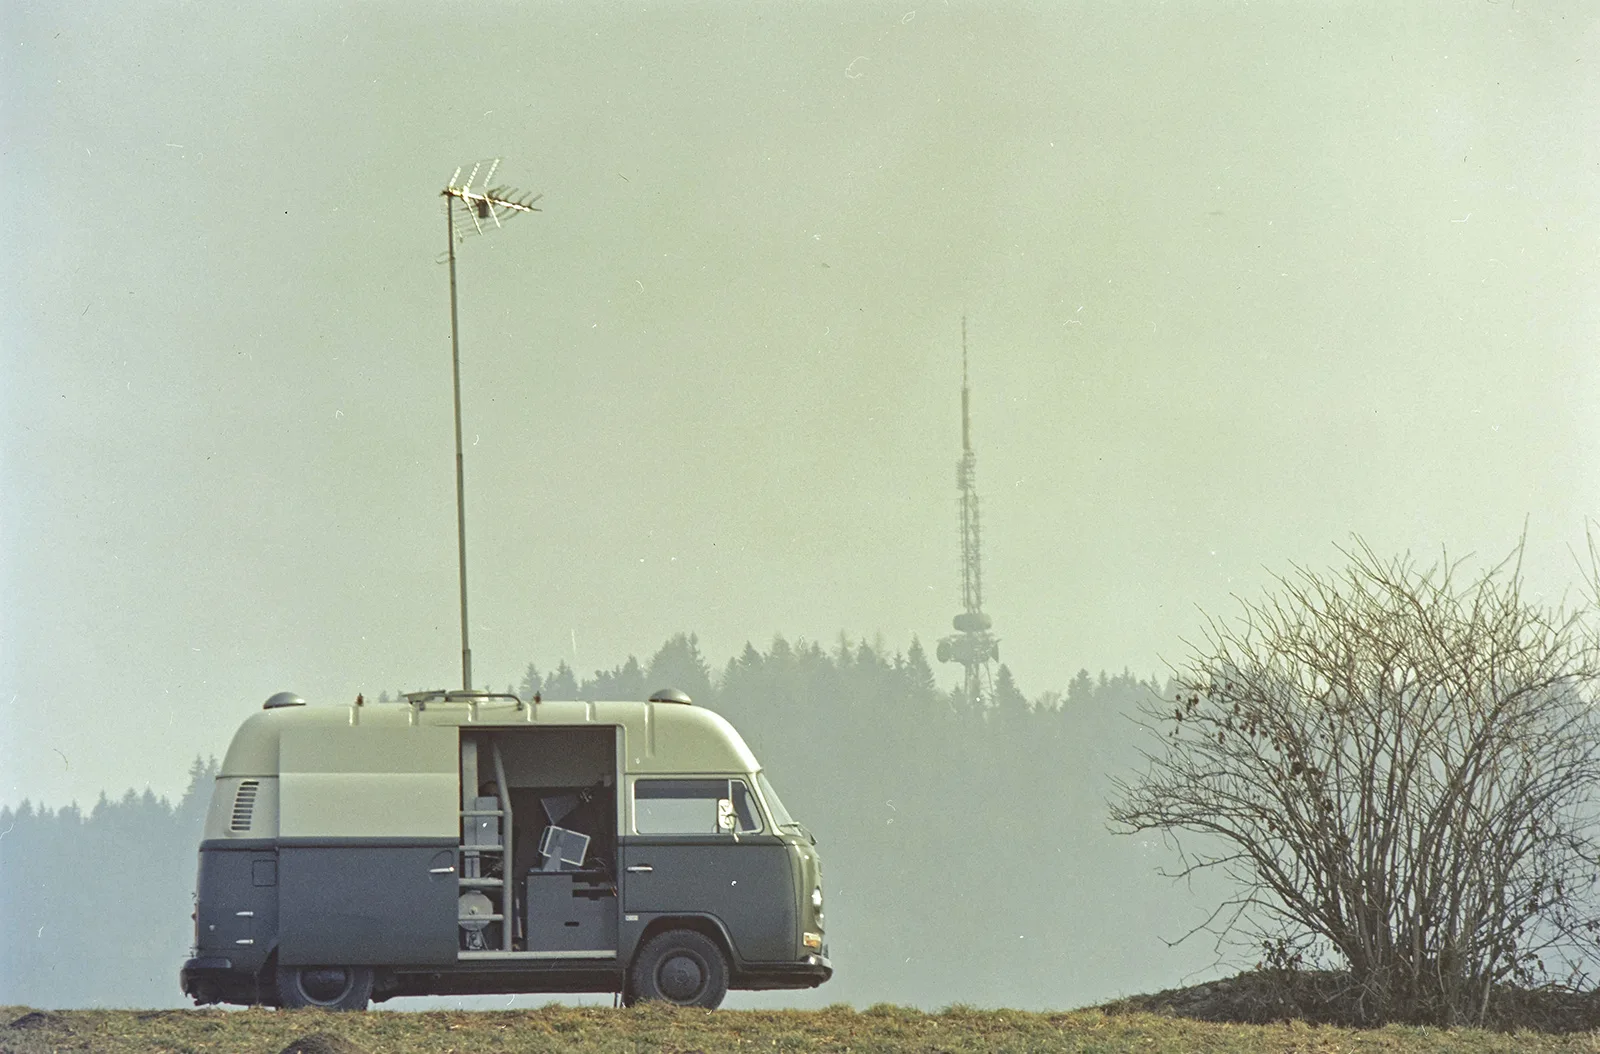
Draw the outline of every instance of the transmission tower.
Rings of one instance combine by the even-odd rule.
[[[467,587],[459,347],[457,310],[456,244],[458,240],[499,227],[518,214],[540,211],[532,206],[541,195],[530,196],[492,183],[499,159],[474,163],[465,181],[461,179],[464,168],[458,168],[441,195],[446,199],[452,360],[454,399],[456,487],[463,690],[472,690],[471,657],[468,632]],[[455,207],[458,200],[462,206],[459,213]]]
[[[976,485],[976,456],[971,443],[970,416],[970,390],[968,381],[966,319],[962,317],[962,455],[957,464],[957,485],[959,494],[962,610],[951,620],[956,633],[939,641],[936,653],[939,661],[958,663],[964,667],[964,699],[967,707],[985,708],[992,699],[991,663],[998,660],[998,639],[991,633],[992,619],[983,612],[979,501]]]

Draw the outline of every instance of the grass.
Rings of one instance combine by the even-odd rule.
[[[33,1012],[24,1007],[0,1007],[0,1053],[23,1054],[83,1051],[136,1054],[279,1054],[298,1042],[298,1054],[566,1054],[713,1054],[717,1052],[944,1052],[948,1054],[1052,1051],[1253,1054],[1257,1052],[1497,1052],[1600,1051],[1600,1033],[1506,1033],[1397,1027],[1362,1030],[1294,1023],[1265,1025],[1217,1024],[1146,1013],[1108,1013],[1098,1010],[1044,1013],[952,1007],[936,1014],[882,1004],[860,1012],[842,1005],[815,1011],[697,1011],[651,1005],[622,1010],[551,1005],[538,1010],[487,1012],[373,1012],[346,1015],[304,1010],[183,1011],[90,1010]]]

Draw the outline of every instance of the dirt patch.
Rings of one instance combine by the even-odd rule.
[[[11,1021],[7,1027],[13,1030],[67,1030],[67,1026],[64,1020],[58,1015],[43,1011],[31,1011]]]
[[[365,1050],[352,1042],[339,1036],[320,1032],[308,1034],[298,1038],[282,1049],[278,1054],[368,1054]]]
[[[1110,1013],[1146,1012],[1218,1023],[1266,1024],[1294,1020],[1334,1024],[1356,1024],[1360,1009],[1344,990],[1350,984],[1345,974],[1303,972],[1289,977],[1264,971],[1251,971],[1225,979],[1118,1000],[1098,1008]]]
[[[1351,976],[1344,971],[1260,971],[1245,972],[1230,978],[1118,1000],[1096,1008],[1110,1014],[1144,1012],[1211,1022],[1261,1025],[1292,1021],[1360,1028],[1380,1025]],[[1499,1031],[1529,1030],[1550,1033],[1584,1032],[1600,1028],[1600,992],[1579,992],[1558,988],[1523,989],[1507,987],[1496,989],[1484,1026]]]

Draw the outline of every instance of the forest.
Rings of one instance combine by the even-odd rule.
[[[751,645],[716,669],[691,634],[678,634],[642,663],[637,657],[581,677],[563,663],[545,674],[530,663],[515,690],[525,698],[640,699],[660,687],[678,687],[737,725],[793,812],[814,833],[823,855],[835,978],[817,992],[734,994],[732,1007],[896,1003],[932,1008],[955,1004],[1062,1009],[1174,984],[1217,969],[1209,940],[1167,947],[1206,914],[1185,888],[1156,873],[1167,851],[1160,841],[1111,834],[1106,819],[1112,777],[1131,773],[1146,738],[1132,715],[1160,689],[1153,678],[1080,672],[1067,686],[1028,697],[1006,666],[997,669],[991,703],[965,707],[958,691],[940,689],[920,641],[893,652],[880,640],[839,639],[831,646],[776,638],[763,650]],[[195,857],[216,760],[196,758],[185,794],[176,802],[132,790],[89,807],[23,804],[0,812],[0,1003],[53,1007],[166,1007],[182,1005],[176,975],[190,943]]]

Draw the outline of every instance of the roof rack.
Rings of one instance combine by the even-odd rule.
[[[513,693],[466,690],[446,690],[440,689],[406,693],[401,696],[407,703],[417,709],[425,709],[428,702],[463,702],[475,704],[495,699],[503,699],[512,701],[518,710],[524,705],[521,697]]]

